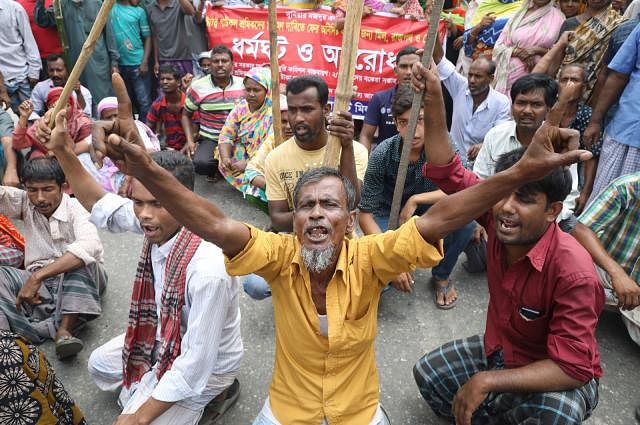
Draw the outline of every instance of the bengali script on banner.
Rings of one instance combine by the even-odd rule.
[[[332,100],[337,81],[343,34],[335,28],[335,15],[328,9],[303,10],[279,8],[277,13],[278,53],[281,81],[283,85],[293,77],[303,75],[315,75],[325,80],[330,88],[330,96]],[[396,81],[394,73],[395,52],[408,45],[423,46],[426,35],[427,21],[413,21],[391,16],[371,15],[362,20],[354,81],[357,92],[351,104],[351,113],[356,117],[363,118],[367,104],[375,92],[391,87]],[[234,74],[241,76],[254,66],[269,66],[270,54],[267,17],[267,9],[248,7],[210,7],[205,15],[210,47],[222,43],[232,49],[234,56]]]

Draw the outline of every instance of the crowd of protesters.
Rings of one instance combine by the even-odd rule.
[[[0,0],[0,169],[0,418],[30,418],[31,423],[81,424],[91,422],[72,401],[37,345],[50,338],[59,359],[71,358],[84,348],[80,330],[100,315],[108,281],[98,229],[141,234],[145,239],[135,275],[126,332],[111,338],[89,355],[88,373],[100,390],[117,392],[122,413],[114,424],[195,424],[218,419],[238,400],[243,349],[239,306],[242,288],[255,301],[270,298],[274,308],[276,350],[271,386],[253,424],[390,424],[381,400],[374,349],[378,305],[385,290],[413,291],[415,268],[430,268],[433,307],[450,311],[463,296],[450,277],[459,260],[468,273],[486,274],[489,297],[485,334],[458,338],[440,347],[429,346],[413,368],[417,389],[436,414],[455,424],[578,424],[590,417],[598,402],[598,385],[603,373],[595,330],[603,308],[620,314],[630,338],[640,346],[640,120],[640,0],[447,0],[442,15],[447,34],[436,42],[430,67],[421,66],[421,47],[409,44],[395,52],[395,84],[374,94],[361,121],[347,111],[332,111],[327,82],[315,76],[294,77],[281,89],[279,114],[274,114],[271,71],[266,65],[238,74],[231,46],[213,43],[204,21],[208,7],[266,7],[262,0],[116,0],[85,68],[60,113],[52,115],[102,4],[99,0]],[[248,203],[268,215],[270,225],[261,231],[194,193],[196,175],[206,176],[205,184],[232,185]],[[365,0],[363,19],[374,13],[410,20],[426,20],[433,10],[430,0]],[[350,0],[280,0],[278,8],[331,8],[337,30],[343,30]],[[407,169],[397,229],[390,228],[395,182],[401,168]],[[337,170],[323,166],[329,135],[341,141]],[[415,134],[407,134],[415,92],[423,92]],[[400,161],[404,143],[411,144],[408,163]],[[282,137],[274,134],[274,116],[281,118]]]

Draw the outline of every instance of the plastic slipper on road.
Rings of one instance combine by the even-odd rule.
[[[441,293],[446,303],[446,297],[450,290],[454,288],[454,283],[450,279],[447,284],[448,285],[443,286],[438,284],[436,280],[432,278],[431,281],[433,288],[434,299],[434,303],[438,309],[447,310],[454,308],[457,303],[458,299],[457,298],[448,304],[438,304],[438,297]]]

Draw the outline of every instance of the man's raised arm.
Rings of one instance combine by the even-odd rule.
[[[108,155],[124,173],[132,176],[141,182],[144,186],[177,221],[206,240],[219,246],[227,256],[232,257],[241,252],[250,240],[250,229],[240,222],[228,218],[217,206],[192,192],[181,184],[168,172],[154,162],[139,139],[131,110],[131,103],[122,78],[115,74],[111,77],[118,100],[118,117],[112,124],[106,125],[94,132],[94,145],[98,159]]]
[[[591,158],[590,152],[574,150],[578,147],[579,135],[576,131],[558,128],[566,104],[561,100],[550,113],[545,123],[536,133],[532,142],[521,160],[512,167],[464,190],[453,194],[438,202],[417,220],[416,224],[423,238],[430,243],[435,243],[451,232],[483,214],[501,199],[508,195],[526,182],[538,180],[555,168]],[[419,91],[426,89],[423,98],[425,114],[425,151],[428,163],[438,167],[457,161],[458,165],[453,174],[471,173],[462,167],[450,144],[446,126],[440,81],[433,63],[429,70],[416,62],[413,69],[413,84],[415,89]]]

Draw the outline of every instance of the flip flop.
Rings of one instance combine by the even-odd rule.
[[[454,288],[453,281],[449,280],[447,285],[443,286],[438,284],[435,279],[432,278],[431,281],[433,288],[434,299],[434,303],[438,309],[444,310],[448,310],[454,308],[457,303],[458,297],[449,304],[442,304],[442,305],[438,303],[438,295],[442,294],[446,301],[446,296],[449,291]]]
[[[238,400],[240,393],[240,386],[239,382],[236,378],[230,387],[224,390],[220,395],[215,398],[205,406],[201,420],[199,421],[199,425],[210,425],[216,423],[228,409],[232,407],[234,403]]]
[[[78,338],[71,336],[62,336],[56,339],[55,346],[56,356],[61,360],[75,355],[83,349],[84,345],[82,341]]]

